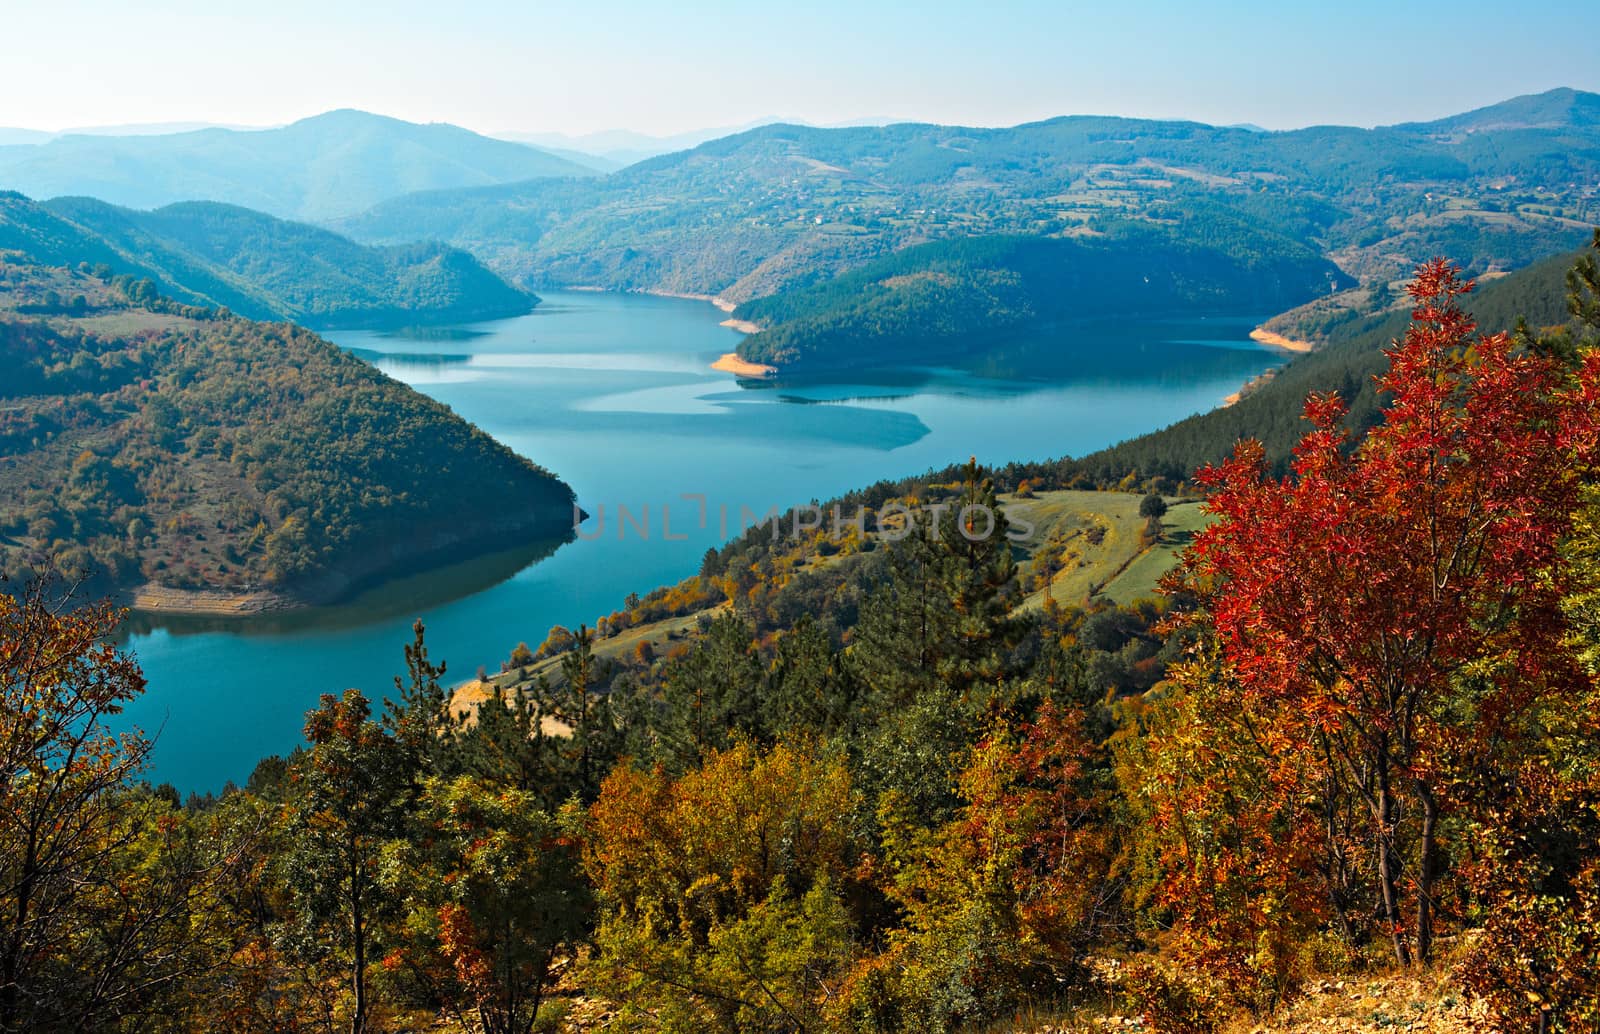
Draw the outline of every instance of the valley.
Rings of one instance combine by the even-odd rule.
[[[192,788],[245,778],[256,755],[284,750],[295,741],[295,718],[319,692],[353,685],[382,692],[412,620],[423,617],[435,652],[451,660],[454,680],[468,679],[479,664],[494,670],[520,640],[536,645],[553,625],[573,627],[616,611],[627,597],[695,575],[706,552],[739,535],[745,508],[752,521],[801,497],[830,498],[886,476],[917,475],[972,450],[995,465],[1036,455],[1041,435],[1081,453],[1214,405],[1251,376],[1283,359],[1247,339],[1258,315],[1190,321],[1120,321],[1019,338],[997,356],[969,367],[880,372],[847,380],[745,387],[707,365],[740,339],[704,301],[554,290],[530,316],[435,333],[338,331],[329,338],[380,370],[443,403],[506,445],[561,474],[590,518],[552,555],[505,553],[385,583],[338,607],[238,619],[134,615],[130,642],[156,685],[207,687],[178,695],[150,694],[128,709],[130,723],[165,727],[155,760],[161,777]],[[621,507],[645,530],[622,524]]]
[[[48,83],[24,125],[97,125],[175,91],[153,124],[80,131],[0,130],[0,1031],[291,1034],[1233,1034],[1320,1030],[1577,1034],[1600,1021],[1600,233],[1600,94],[1544,85],[1549,67],[1594,87],[1584,33],[1542,33],[1529,63],[1506,16],[1470,91],[1455,81],[1482,20],[1385,10],[1413,39],[1350,35],[1360,16],[1156,7],[1119,45],[1125,15],[1086,9],[731,12],[707,18],[467,4],[376,18],[328,7],[160,19],[149,33],[108,8],[70,28],[71,59],[0,53]],[[1110,110],[1228,112],[1205,98],[1227,84],[1289,128],[1054,113],[1065,98],[1120,97]],[[830,128],[753,117],[778,88]],[[615,110],[647,116],[655,133],[577,131]],[[839,118],[867,98],[942,121]],[[417,122],[323,105],[379,98]],[[1402,69],[1417,96],[1374,99]],[[1327,110],[1359,114],[1360,126],[1311,124]],[[98,37],[140,42],[136,66]],[[126,82],[83,89],[112,65]]]

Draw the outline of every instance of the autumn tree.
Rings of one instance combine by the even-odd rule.
[[[1306,407],[1313,428],[1296,450],[1293,477],[1270,479],[1260,444],[1244,442],[1228,462],[1199,474],[1218,520],[1196,538],[1176,583],[1197,596],[1246,707],[1263,719],[1254,728],[1275,800],[1307,792],[1361,803],[1356,838],[1369,845],[1382,930],[1400,964],[1431,959],[1450,816],[1473,804],[1469,787],[1489,779],[1519,732],[1516,718],[1542,697],[1573,684],[1563,648],[1561,538],[1568,530],[1579,487],[1575,455],[1592,453],[1599,365],[1591,356],[1575,380],[1550,356],[1514,349],[1508,335],[1478,336],[1458,300],[1472,287],[1442,260],[1422,266],[1412,286],[1413,320],[1379,386],[1391,400],[1382,423],[1352,450],[1339,427],[1344,408],[1335,396],[1313,396]]]
[[[1544,1034],[1593,1030],[1600,1026],[1600,475],[1591,460],[1582,472],[1586,483],[1562,552],[1570,589],[1563,601],[1569,647],[1584,678],[1568,693],[1550,696],[1520,713],[1522,748],[1494,781],[1490,804],[1469,828],[1470,860],[1465,867],[1484,928],[1462,966],[1468,986],[1485,999],[1502,1028],[1536,1030]],[[1600,329],[1600,267],[1590,253],[1568,273],[1570,325],[1528,340],[1529,347],[1576,366],[1594,349]],[[1600,253],[1599,230],[1593,248]]]
[[[289,933],[299,955],[326,972],[342,974],[348,994],[347,1018],[350,1034],[365,1034],[372,1029],[373,1004],[369,991],[369,967],[374,961],[383,922],[393,914],[395,903],[378,878],[385,844],[404,833],[413,780],[402,744],[371,717],[369,702],[353,688],[339,697],[324,693],[319,707],[308,714],[304,735],[311,745],[295,765],[288,848],[281,858],[283,883],[288,887],[294,912]]]
[[[147,759],[150,743],[135,732],[114,734],[107,723],[145,687],[137,663],[111,643],[122,614],[104,602],[72,609],[44,582],[33,582],[15,596],[0,594],[0,1031],[64,1032],[138,1025],[185,1012],[184,986],[201,982],[227,958],[231,932],[216,905],[215,890],[233,878],[241,842],[251,831],[218,831],[190,821],[167,800],[129,785]]]
[[[1134,698],[1120,704],[1121,726],[1112,738],[1124,843],[1118,874],[1127,884],[1127,901],[1150,932],[1170,931],[1168,942],[1177,962],[1210,974],[1231,989],[1234,1003],[1264,1009],[1285,998],[1301,975],[1295,968],[1299,949],[1325,924],[1354,910],[1353,885],[1366,871],[1352,872],[1351,855],[1362,851],[1361,842],[1347,837],[1349,805],[1335,796],[1326,798],[1322,815],[1303,808],[1319,786],[1302,753],[1298,770],[1265,750],[1256,730],[1268,719],[1227,673],[1214,642],[1207,639],[1191,658],[1173,667],[1165,690],[1146,699]]]
[[[418,984],[430,999],[444,1002],[465,1026],[492,1034],[530,1034],[550,985],[557,954],[573,949],[585,931],[590,896],[578,853],[578,814],[554,815],[530,791],[505,789],[466,777],[449,781],[430,779],[420,802],[419,817],[426,834],[393,843],[384,868],[387,891],[402,901],[405,920],[383,965]]]
[[[1089,768],[1094,748],[1083,732],[1081,715],[1046,704],[1035,720],[1014,728],[1002,721],[971,751],[956,781],[961,807],[950,821],[934,829],[921,826],[891,791],[878,802],[888,897],[899,906],[903,920],[886,935],[887,950],[860,960],[836,1000],[833,1018],[861,1029],[955,1030],[1009,1015],[1024,1001],[1051,997],[1082,979],[1085,955],[1116,910],[1117,884],[1108,876],[1114,851],[1106,816],[1107,800]]]
[[[632,1018],[648,1016],[652,1029],[675,1031],[784,1031],[818,1029],[823,1002],[848,960],[855,920],[848,906],[856,887],[861,847],[851,820],[860,810],[845,764],[810,747],[779,744],[764,754],[747,741],[708,755],[703,765],[674,780],[661,769],[647,772],[624,766],[610,774],[590,812],[585,861],[600,907],[591,977]]]

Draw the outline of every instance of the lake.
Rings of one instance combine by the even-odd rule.
[[[376,700],[391,692],[414,618],[426,621],[431,656],[448,660],[450,681],[469,678],[481,664],[493,671],[519,641],[536,647],[554,623],[574,627],[620,607],[624,597],[695,574],[704,551],[739,531],[742,510],[757,514],[976,457],[985,464],[1081,454],[1215,406],[1248,379],[1283,360],[1247,338],[1258,316],[1067,326],[1019,338],[967,368],[931,368],[788,386],[743,385],[707,366],[740,340],[704,302],[636,295],[551,291],[529,316],[463,327],[407,332],[342,331],[324,335],[442,403],[567,481],[590,516],[578,539],[561,545],[539,543],[386,583],[341,606],[228,622],[134,615],[127,633],[150,685],[124,718],[158,737],[151,779],[202,792],[246,779],[260,756],[292,750],[319,694],[357,686]],[[483,485],[484,504],[493,505],[495,485]]]

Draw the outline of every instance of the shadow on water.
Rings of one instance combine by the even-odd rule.
[[[358,583],[337,603],[234,618],[204,615],[187,615],[133,611],[120,629],[123,637],[162,630],[177,636],[225,632],[248,636],[270,636],[314,630],[319,633],[357,628],[377,622],[415,615],[478,593],[506,581],[527,568],[551,556],[561,547],[574,539],[570,536],[538,540],[461,560],[448,561],[412,571],[400,577],[368,579]]]
[[[996,336],[974,355],[945,357],[939,364],[855,367],[807,373],[789,373],[766,379],[737,379],[741,390],[773,393],[780,402],[807,405],[836,402],[897,400],[928,393],[986,397],[1006,397],[1056,389],[1063,384],[1172,387],[1257,366],[1263,349],[1239,331],[1258,322],[1251,317],[1222,317],[1213,319],[1189,318],[1130,323],[1101,320],[1052,324]]]
[[[378,331],[377,336],[388,339],[433,342],[464,342],[490,336],[491,331],[467,326],[402,326]]]
[[[474,356],[462,354],[395,353],[356,347],[348,348],[349,353],[370,363],[376,364],[384,362],[420,370],[433,370],[456,366],[463,366],[471,362]]]

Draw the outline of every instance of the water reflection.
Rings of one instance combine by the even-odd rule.
[[[275,636],[311,630],[322,632],[345,630],[419,614],[497,586],[531,565],[546,559],[575,538],[571,536],[523,542],[497,551],[422,568],[413,567],[409,573],[394,578],[373,577],[352,586],[347,595],[336,603],[284,612],[271,612],[243,617],[133,612],[123,624],[123,636],[140,635],[161,629],[177,636],[224,632],[245,636]]]
[[[325,336],[443,403],[571,484],[586,509],[612,515],[605,534],[560,543],[526,543],[370,588],[337,606],[243,620],[136,615],[128,631],[151,687],[122,717],[128,725],[163,729],[151,774],[186,789],[216,789],[224,779],[243,780],[261,755],[292,750],[318,694],[356,686],[378,699],[391,690],[414,617],[426,620],[430,653],[449,662],[452,680],[499,663],[520,640],[536,644],[556,622],[571,627],[616,609],[628,593],[674,582],[697,571],[704,553],[728,535],[714,517],[702,527],[684,493],[700,493],[710,504],[760,513],[977,456],[988,464],[1083,453],[1209,408],[1283,356],[1247,342],[1251,320],[1146,321],[1053,328],[1001,341],[982,359],[826,378],[740,383],[708,367],[740,340],[709,304],[647,296],[553,293],[528,317],[456,328],[331,332]],[[617,536],[615,515],[622,504],[638,515],[648,505],[655,534]],[[664,508],[671,504],[673,536],[664,534]],[[494,506],[494,485],[484,485],[483,505]]]
[[[436,370],[451,366],[464,366],[471,362],[474,357],[469,354],[437,354],[404,352],[398,353],[386,352],[365,348],[352,348],[348,349],[351,354],[375,365],[391,364],[400,367],[410,367],[420,370]]]

